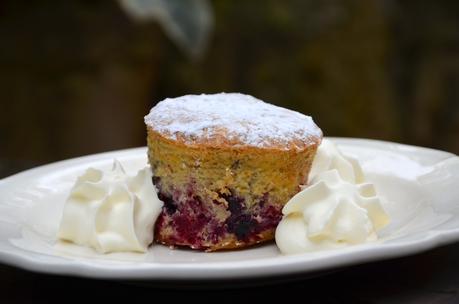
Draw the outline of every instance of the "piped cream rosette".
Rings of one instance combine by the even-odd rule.
[[[87,169],[83,175],[78,178],[70,193],[65,205],[58,235],[61,240],[69,241],[81,245],[91,247],[102,253],[122,251],[130,251],[145,252],[153,239],[153,230],[155,221],[159,214],[163,204],[158,198],[155,188],[152,183],[152,174],[149,167],[140,170],[136,176],[128,176],[119,162],[115,160],[111,171],[106,172],[91,168]]]
[[[276,230],[276,243],[283,254],[291,254],[335,248],[377,240],[378,236],[376,232],[389,223],[389,218],[383,207],[384,201],[376,192],[374,185],[365,181],[365,176],[357,160],[344,156],[331,141],[324,140],[318,152],[311,171],[311,179],[309,185],[304,187],[302,191],[293,197],[283,208],[284,217]]]

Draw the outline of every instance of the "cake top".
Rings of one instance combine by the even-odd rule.
[[[238,93],[221,93],[208,95],[188,95],[176,98],[168,98],[158,103],[145,118],[146,125],[166,138],[182,142],[187,145],[194,145],[236,147],[250,147],[280,149],[293,149],[302,150],[313,144],[321,143],[322,132],[309,116],[264,102],[251,96]]]

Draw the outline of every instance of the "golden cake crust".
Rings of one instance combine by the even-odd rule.
[[[314,157],[321,140],[316,144],[307,146],[309,148],[300,151],[296,149],[287,150],[271,148],[263,149],[247,146],[230,147],[223,145],[217,146],[193,145],[177,140],[173,140],[154,130],[150,127],[147,127],[148,156],[154,175],[173,177],[178,183],[185,183],[188,178],[203,180],[207,178],[212,182],[212,189],[224,194],[227,188],[235,186],[241,187],[242,180],[253,178],[246,175],[261,175],[271,183],[273,188],[279,188],[280,197],[286,204],[290,194],[287,189],[292,188],[299,189],[299,185],[306,183],[308,174]],[[258,190],[256,182],[250,181],[251,185],[246,185],[243,191],[261,195],[261,192],[266,189]],[[247,174],[243,174],[233,167],[235,162],[239,162]],[[247,202],[250,206],[252,202]]]
[[[266,103],[251,96],[237,93],[221,93],[210,95],[188,95],[177,98],[167,99],[155,106],[145,118],[146,125],[164,137],[190,147],[197,147],[243,149],[252,149],[256,152],[260,149],[283,150],[295,150],[300,151],[319,144],[322,137],[322,132],[309,116],[293,111]]]

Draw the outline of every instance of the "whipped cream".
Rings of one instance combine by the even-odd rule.
[[[313,163],[312,177],[308,186],[303,187],[303,190],[296,195],[284,206],[283,211],[284,216],[276,230],[276,243],[283,254],[291,254],[335,248],[377,240],[378,236],[376,232],[389,223],[389,218],[383,207],[384,199],[377,194],[374,185],[367,182],[362,170],[357,160],[344,156],[330,140],[324,140]]]
[[[158,198],[156,190],[152,183],[152,174],[149,167],[140,170],[136,176],[128,176],[119,162],[115,160],[111,171],[106,172],[96,169],[88,168],[83,175],[78,178],[70,193],[65,205],[58,234],[58,238],[81,245],[91,247],[102,253],[121,251],[127,251],[146,252],[153,239],[154,224],[161,210],[163,204]]]
[[[335,144],[331,141],[327,139],[323,139],[318,149],[309,174],[309,183],[316,176],[322,172],[334,169],[337,170],[342,179],[350,183],[354,183],[359,184],[365,182],[366,179],[359,163],[355,158],[348,156],[344,156]]]

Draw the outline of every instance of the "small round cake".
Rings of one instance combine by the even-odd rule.
[[[309,116],[269,104],[248,95],[233,93],[208,95],[189,95],[165,100],[158,103],[145,118],[148,135],[148,156],[153,174],[153,182],[157,188],[159,197],[165,203],[155,226],[155,241],[172,247],[185,246],[201,250],[211,251],[244,247],[273,239],[275,229],[282,217],[281,210],[288,200],[300,190],[300,185],[305,184],[316,151],[322,139],[322,132]]]

